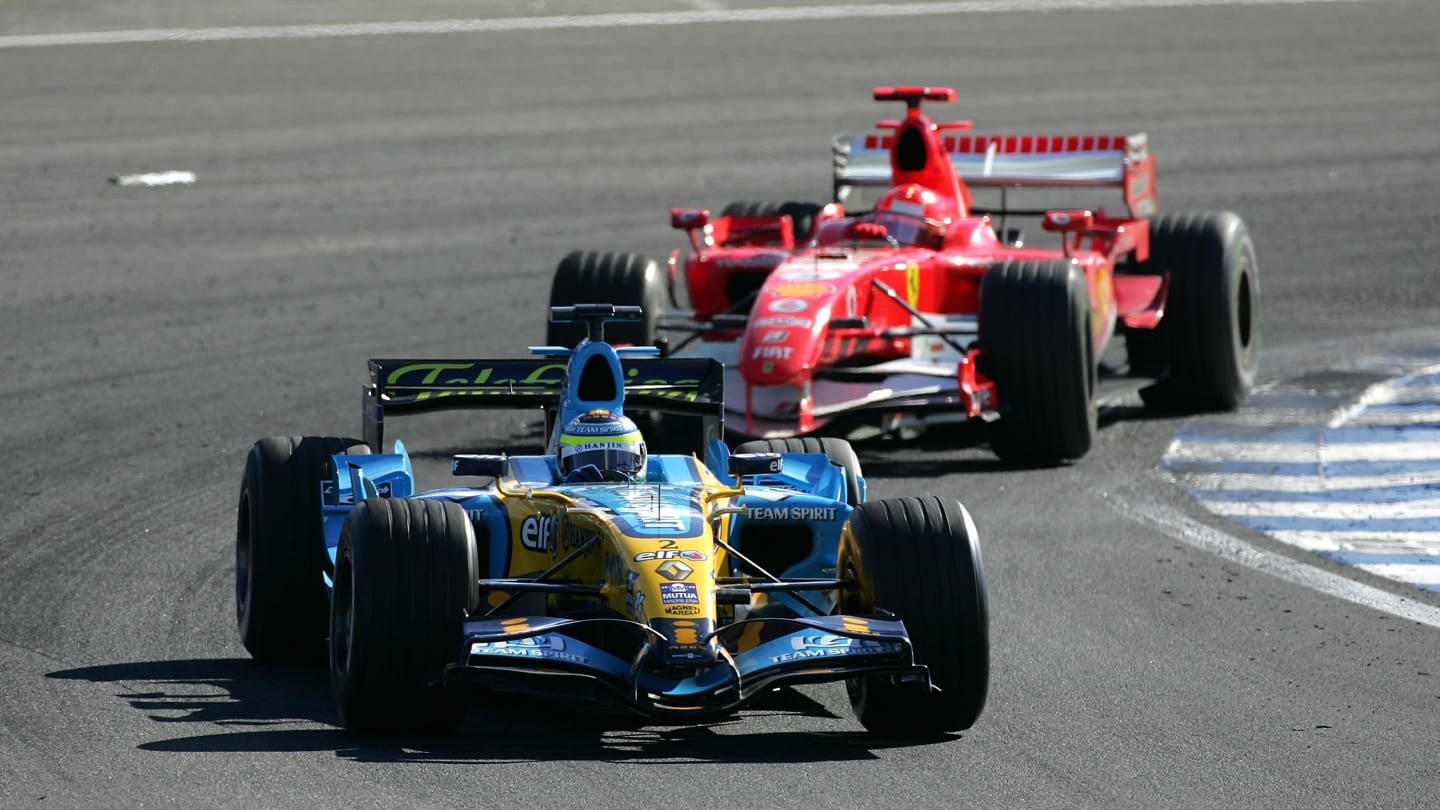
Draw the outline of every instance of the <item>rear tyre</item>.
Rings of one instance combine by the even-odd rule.
[[[807,242],[813,232],[818,214],[823,210],[823,206],[813,203],[796,201],[737,201],[726,205],[722,211],[722,216],[765,216],[788,215],[792,220],[792,232],[797,243]]]
[[[642,307],[641,321],[605,324],[605,338],[608,343],[653,346],[658,335],[658,323],[667,299],[666,277],[657,263],[638,254],[613,252],[575,251],[563,258],[553,275],[549,306],[568,306],[580,303],[599,303]],[[546,344],[572,348],[588,335],[584,323],[547,323]]]
[[[872,616],[884,610],[903,620],[911,638],[916,663],[928,667],[933,690],[916,683],[898,683],[886,675],[848,679],[847,689],[856,717],[870,732],[893,737],[923,737],[970,728],[983,710],[988,689],[989,659],[987,598],[977,533],[966,509],[957,502],[928,496],[866,502],[852,513],[842,534],[838,556],[840,578],[854,580],[859,586],[841,602],[842,614]]]
[[[1064,260],[1010,261],[988,270],[981,283],[979,320],[980,370],[995,381],[1002,417],[990,426],[991,449],[1004,461],[1051,464],[1084,456],[1091,446],[1096,428],[1096,411],[1091,398],[1095,379],[1088,287],[1085,274],[1075,263]]]
[[[1192,411],[1231,410],[1243,403],[1253,386],[1258,366],[1259,340],[1259,283],[1254,247],[1243,221],[1232,212],[1168,214],[1151,220],[1150,257],[1137,272],[1171,275],[1165,313],[1157,329],[1125,329],[1130,366],[1139,373],[1160,373],[1164,379],[1140,392],[1145,403],[1154,408]]]
[[[779,439],[753,440],[738,445],[733,452],[738,453],[823,453],[830,461],[844,469],[846,476],[846,503],[852,507],[857,506],[863,501],[861,486],[862,476],[859,460],[848,440],[830,437],[795,437]]]
[[[550,306],[565,306],[581,303],[600,303],[642,307],[641,321],[609,323],[605,327],[605,338],[608,343],[656,346],[659,338],[658,322],[667,302],[666,277],[657,263],[639,254],[610,252],[574,251],[559,263],[552,280]],[[698,435],[699,422],[669,423],[674,417],[664,417],[656,412],[637,411],[628,414],[646,436],[651,452],[678,452],[678,441],[666,438],[672,435]],[[588,336],[585,324],[547,323],[546,345],[573,347]]]
[[[238,503],[235,559],[237,624],[243,645],[256,660],[270,662],[320,661],[323,656],[329,609],[323,574],[330,563],[325,549],[320,488],[331,475],[332,454],[369,455],[369,447],[357,439],[334,437],[271,437],[255,442],[248,455]]]
[[[332,690],[341,717],[352,730],[377,733],[442,733],[453,729],[463,717],[464,707],[457,692],[438,683],[446,664],[457,661],[464,618],[479,605],[477,544],[470,521],[459,504],[437,500],[372,498],[357,506],[346,519],[338,550],[331,624],[330,671]]]

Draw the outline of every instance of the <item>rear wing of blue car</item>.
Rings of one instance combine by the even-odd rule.
[[[369,361],[370,382],[364,387],[362,409],[363,437],[374,452],[382,452],[385,415],[468,409],[543,409],[547,415],[547,431],[567,394],[568,357],[540,357],[517,359],[373,359]],[[704,425],[703,442],[723,434],[723,364],[709,358],[644,358],[626,357],[619,359],[625,412],[650,411],[700,417]],[[569,393],[586,385],[583,377]]]

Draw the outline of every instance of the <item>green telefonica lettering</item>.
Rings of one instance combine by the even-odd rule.
[[[445,385],[451,385],[463,388],[469,386],[476,386],[489,384],[494,369],[488,367],[477,370],[472,365],[463,367],[468,376],[450,379],[445,381]],[[486,392],[478,391],[463,391],[441,392],[440,396],[451,395],[480,395]],[[508,383],[508,380],[497,380],[496,383]]]
[[[440,374],[446,371],[462,370],[471,367],[467,364],[445,363],[419,363],[402,367],[392,372],[387,379],[387,385],[394,386],[402,385],[400,381],[405,377],[414,373],[424,372],[424,376],[418,384],[413,382],[409,384],[428,385],[433,385]],[[417,393],[415,397],[416,402],[429,399],[434,392],[425,391]]]
[[[657,378],[643,381],[631,380],[628,384],[633,387],[646,386],[670,386],[679,387],[684,386],[693,387],[699,385],[699,378],[672,380]],[[698,391],[671,390],[669,391],[650,391],[645,393],[650,396],[684,400],[694,402],[698,397]]]
[[[549,364],[538,368],[524,379],[520,381],[523,384],[540,384],[544,383],[557,384],[561,381],[555,378],[545,379],[544,376],[547,372],[558,371],[562,376],[566,368],[566,364]]]

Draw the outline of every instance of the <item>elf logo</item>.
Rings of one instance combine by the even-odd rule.
[[[543,551],[554,548],[557,524],[557,520],[554,515],[529,515],[522,524],[520,535],[521,542],[524,547],[533,551]]]
[[[637,554],[633,558],[635,562],[659,561],[673,559],[681,559],[694,562],[704,562],[708,556],[703,552],[691,550],[665,550],[653,552],[644,552]]]

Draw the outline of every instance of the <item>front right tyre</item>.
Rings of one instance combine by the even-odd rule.
[[[362,441],[350,437],[268,437],[255,442],[248,455],[238,503],[235,555],[236,617],[241,641],[256,661],[287,663],[318,662],[323,659],[329,610],[323,575],[329,561],[325,549],[320,487],[330,477],[333,454],[364,455],[371,451]]]
[[[728,204],[722,209],[721,216],[768,216],[787,215],[791,217],[793,238],[797,244],[804,244],[813,234],[816,220],[823,209],[822,205],[810,202],[794,201],[736,201]]]
[[[1004,461],[1032,464],[1052,464],[1079,458],[1090,450],[1098,421],[1092,395],[1096,378],[1088,285],[1084,270],[1070,260],[1010,260],[988,270],[981,281],[979,312],[980,370],[995,381],[1001,418],[990,425],[991,449]]]

